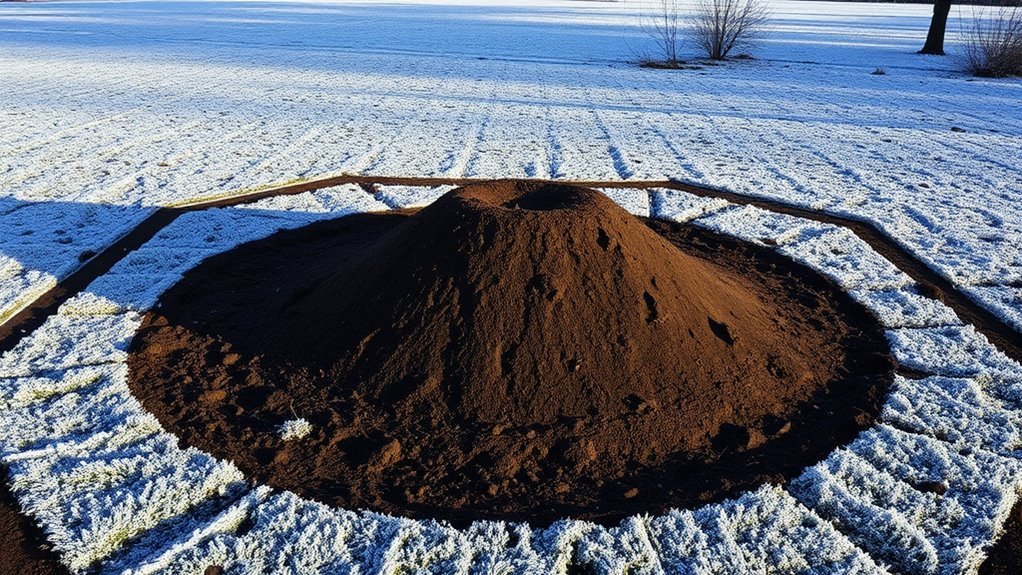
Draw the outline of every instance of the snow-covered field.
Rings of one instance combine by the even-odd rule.
[[[629,62],[651,45],[638,26],[636,0],[616,3],[554,0],[512,0],[499,7],[482,0],[418,2],[106,2],[0,3],[0,314],[17,306],[30,293],[74,267],[81,252],[100,248],[155,206],[301,178],[344,172],[385,175],[578,178],[599,179],[676,178],[784,200],[872,220],[982,302],[1022,328],[1022,171],[1022,81],[973,80],[954,72],[954,58],[917,56],[931,8],[923,6],[770,1],[774,17],[752,60],[676,72],[641,70]],[[949,25],[951,52],[959,29],[956,10]],[[683,56],[697,56],[693,46],[685,45]],[[40,229],[23,236],[25,222]]]
[[[635,20],[636,3],[518,0],[497,8],[481,0],[422,2],[106,2],[0,3],[0,320],[161,206],[320,175],[528,177],[611,180],[676,178],[871,220],[983,303],[1022,328],[1022,81],[972,80],[953,71],[954,59],[917,56],[931,8],[919,6],[772,1],[774,19],[753,60],[672,72],[639,69],[629,62],[648,45]],[[669,190],[606,190],[634,213],[681,220],[770,245],[833,276],[882,320],[898,362],[928,375],[924,380],[898,378],[876,426],[783,488],[767,486],[730,502],[650,518],[636,517],[611,530],[573,520],[532,528],[483,521],[466,530],[326,507],[249,484],[232,465],[178,445],[126,390],[124,356],[140,316],[183,272],[209,255],[280,229],[339,214],[429,203],[445,188],[384,187],[374,196],[349,185],[247,206],[186,214],[115,266],[0,360],[0,458],[10,469],[13,490],[70,566],[81,569],[98,561],[106,572],[198,573],[218,561],[240,572],[321,573],[558,573],[573,556],[602,573],[834,573],[973,573],[1022,488],[1022,366],[1007,358],[946,307],[917,293],[910,279],[847,230]]]

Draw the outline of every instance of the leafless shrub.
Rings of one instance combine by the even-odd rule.
[[[725,59],[731,51],[740,46],[747,46],[762,30],[763,26],[769,17],[769,13],[763,0],[697,0],[693,21],[689,32],[694,42],[704,50],[711,59],[720,60]]]
[[[679,0],[655,0],[652,8],[644,9],[640,15],[642,31],[653,39],[659,57],[645,56],[640,57],[642,65],[653,67],[679,67],[683,62],[678,59],[679,34],[681,30]]]
[[[1022,8],[1010,6],[994,7],[990,13],[987,8],[974,6],[971,21],[965,25],[962,34],[964,45],[964,65],[967,71],[977,76],[996,77],[1017,76],[1022,75]]]

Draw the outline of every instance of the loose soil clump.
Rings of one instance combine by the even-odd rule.
[[[768,481],[781,481],[821,458],[871,423],[893,375],[886,342],[877,321],[829,280],[765,248],[674,223],[641,221],[592,189],[531,182],[502,181],[457,188],[421,211],[344,217],[272,236],[209,259],[186,275],[146,316],[129,352],[130,386],[146,407],[185,443],[233,461],[255,480],[334,505],[463,523],[482,518],[546,522],[566,516],[608,522],[632,513],[655,513],[714,500]],[[300,417],[312,423],[311,435],[284,441],[276,431],[283,422]]]

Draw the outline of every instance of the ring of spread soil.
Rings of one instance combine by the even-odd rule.
[[[408,517],[444,519],[456,524],[482,519],[523,520],[538,524],[569,516],[607,523],[629,515],[693,506],[796,475],[872,424],[894,374],[886,340],[877,320],[829,279],[766,248],[687,226],[635,218],[593,189],[535,183],[501,182],[460,187],[421,211],[344,217],[282,232],[211,258],[187,273],[145,317],[128,354],[130,388],[148,411],[186,444],[231,461],[256,481],[339,507],[364,508]],[[298,416],[312,422],[312,433],[300,439],[281,439],[279,425]]]

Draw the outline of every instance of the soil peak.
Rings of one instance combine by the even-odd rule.
[[[300,305],[267,310],[282,328],[266,342],[294,358],[327,370],[344,389],[354,386],[382,405],[417,400],[426,389],[435,388],[448,415],[464,423],[513,426],[552,425],[565,419],[608,422],[631,415],[641,402],[660,413],[635,420],[628,451],[646,451],[649,441],[682,441],[664,450],[701,448],[735,412],[783,403],[819,382],[817,370],[801,353],[797,334],[786,331],[786,318],[751,288],[753,282],[681,251],[601,193],[579,187],[503,182],[456,189],[403,223],[358,257],[340,263],[336,272],[289,290]],[[622,457],[616,441],[609,456]]]

